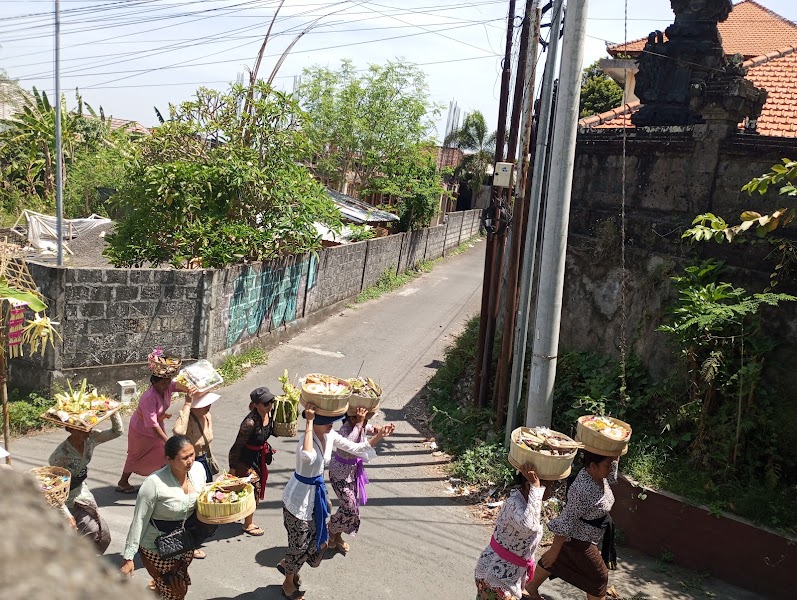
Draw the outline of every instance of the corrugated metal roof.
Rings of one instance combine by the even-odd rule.
[[[344,218],[356,224],[390,222],[397,222],[401,219],[396,215],[376,208],[360,200],[334,190],[327,188],[327,193],[338,207]]]

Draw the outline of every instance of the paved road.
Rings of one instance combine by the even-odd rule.
[[[317,569],[302,569],[308,599],[319,600],[421,599],[458,600],[474,598],[473,571],[476,559],[489,539],[490,527],[475,520],[468,509],[454,503],[446,494],[439,466],[445,459],[433,456],[422,444],[423,438],[404,418],[403,408],[417,395],[442,359],[445,348],[479,307],[484,244],[479,242],[473,250],[453,258],[394,293],[357,308],[349,308],[272,350],[268,364],[255,369],[242,381],[226,387],[213,409],[216,454],[226,465],[226,453],[247,410],[249,390],[262,384],[278,390],[277,378],[286,367],[292,375],[322,371],[347,376],[356,374],[364,362],[362,372],[380,382],[384,389],[383,420],[397,423],[396,434],[381,445],[379,458],[369,466],[369,504],[363,508],[363,525],[347,557],[332,555]],[[287,538],[282,524],[281,493],[293,470],[296,439],[277,439],[274,444],[278,451],[272,467],[265,500],[258,508],[255,521],[267,531],[260,539],[241,535],[239,524],[221,526],[216,537],[206,545],[208,557],[191,565],[191,599],[267,600],[280,598],[281,577],[274,567],[284,553]],[[95,454],[88,481],[112,530],[113,540],[106,556],[118,564],[135,499],[112,491],[125,458],[125,438],[102,445]],[[689,588],[677,582],[685,580],[681,573],[662,573],[640,556],[635,557],[617,581],[628,585],[617,586],[629,596],[645,590],[645,597],[696,599],[709,587],[722,598],[752,599],[756,597],[722,585],[695,579]],[[16,440],[12,448],[17,469],[43,465],[52,449],[65,437],[58,431]],[[550,600],[584,597],[561,583],[542,588]],[[146,586],[147,574],[139,565],[132,585]]]

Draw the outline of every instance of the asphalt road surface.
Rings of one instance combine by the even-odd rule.
[[[434,455],[423,444],[424,438],[405,418],[405,406],[419,393],[442,360],[445,348],[469,318],[479,312],[484,243],[478,241],[473,249],[451,259],[397,291],[369,303],[348,309],[301,333],[269,352],[269,364],[253,369],[245,379],[221,389],[222,398],[212,406],[215,438],[212,447],[222,466],[247,409],[249,391],[262,385],[279,390],[278,376],[287,368],[292,376],[322,371],[342,376],[355,376],[360,370],[380,383],[385,391],[382,410],[375,422],[395,422],[397,432],[380,445],[377,459],[367,466],[369,503],[362,510],[362,526],[347,556],[330,552],[319,568],[302,570],[307,600],[435,599],[440,600],[472,599],[475,595],[473,572],[478,556],[490,539],[491,527],[475,519],[470,509],[452,501],[440,468],[446,458]],[[215,538],[206,543],[207,558],[192,563],[189,599],[267,600],[281,598],[281,577],[275,566],[284,554],[287,540],[282,522],[281,493],[293,471],[297,438],[270,440],[278,452],[271,467],[266,496],[255,514],[255,522],[267,532],[260,538],[242,534],[240,524],[220,526]],[[114,492],[126,454],[126,437],[99,446],[89,469],[88,482],[112,531],[112,541],[105,558],[119,565],[135,498]],[[631,552],[632,564],[615,580],[627,596],[646,591],[644,596],[675,599],[701,597],[708,588],[723,598],[752,599],[757,596],[703,579],[685,588],[682,573],[660,573],[650,561]],[[61,429],[13,441],[14,469],[21,470],[45,464],[52,449],[65,438]],[[549,600],[583,598],[583,594],[557,581],[541,589]],[[145,587],[149,578],[138,561],[132,585]],[[134,476],[131,483],[140,484],[142,479]]]

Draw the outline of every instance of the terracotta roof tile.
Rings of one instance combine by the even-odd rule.
[[[728,19],[718,25],[726,55],[742,54],[746,59],[764,55],[783,47],[797,45],[797,25],[763,6],[753,0],[744,0],[735,5]],[[621,43],[608,46],[607,51],[613,56],[620,54],[638,55],[644,48],[647,37],[625,43]]]
[[[774,58],[757,57],[744,63],[749,69],[747,76],[755,85],[768,90],[768,97],[757,125],[757,131],[762,135],[797,138],[797,43],[793,46],[781,49]],[[626,105],[624,110],[619,107],[605,113],[579,120],[579,125],[584,128],[597,129],[618,128],[633,127],[629,116],[639,109],[640,104],[636,102]]]

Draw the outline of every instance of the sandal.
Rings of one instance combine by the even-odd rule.
[[[342,541],[336,545],[337,550],[340,552],[345,555],[349,551],[350,547],[349,546],[346,542]]]
[[[134,486],[130,486],[126,487],[117,486],[114,490],[118,493],[125,494],[135,494],[138,492],[138,488]]]
[[[264,530],[258,526],[253,524],[252,526],[247,529],[242,527],[243,532],[249,535],[257,537],[264,535]]]
[[[196,559],[205,559],[207,555],[206,554],[203,550],[199,549],[195,549],[193,552],[193,558]]]
[[[293,578],[293,583],[297,588],[301,586],[302,581],[300,575],[296,573]],[[282,564],[278,563],[276,567],[279,572],[284,576],[287,575],[285,567]]]
[[[296,590],[292,593],[290,595],[286,593],[284,589],[281,587],[282,596],[289,600],[304,600],[304,593],[300,590]]]

